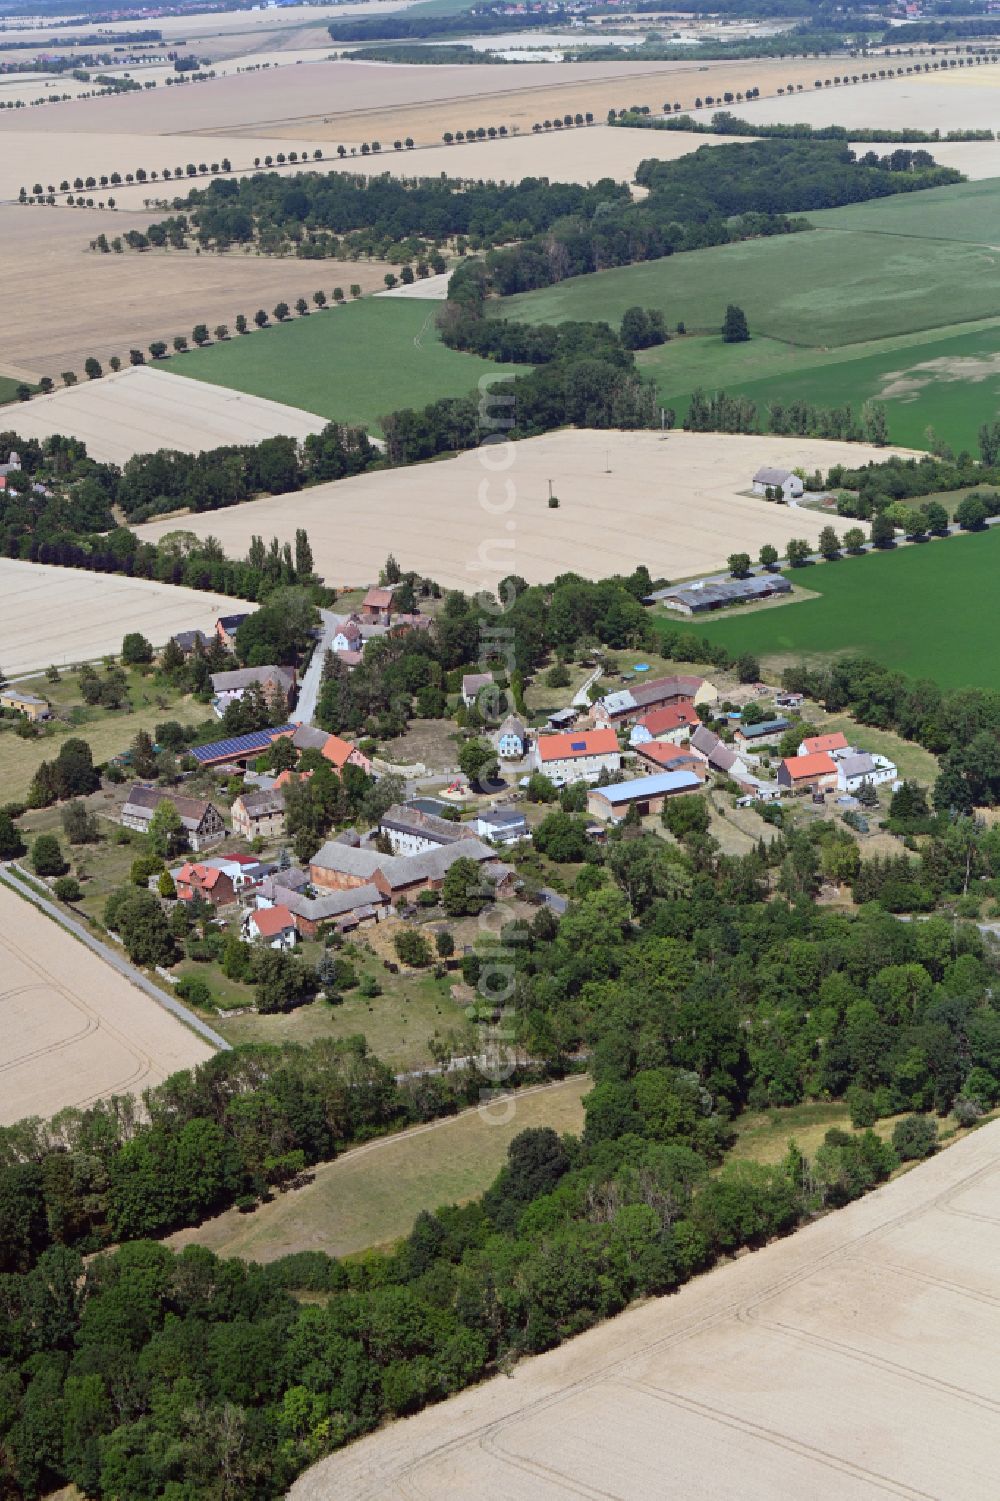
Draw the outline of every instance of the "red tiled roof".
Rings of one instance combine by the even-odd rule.
[[[804,756],[797,756],[785,759],[783,764],[792,781],[803,780],[812,780],[816,778],[836,774],[837,769],[833,760],[824,751]]]
[[[616,732],[611,728],[584,732],[571,732],[540,736],[537,741],[539,756],[543,763],[586,756],[602,755],[617,752],[619,748]]]
[[[809,755],[837,750],[845,750],[849,748],[848,742],[843,732],[836,732],[806,738],[801,742]]]
[[[275,937],[295,926],[293,915],[285,905],[277,905],[273,907],[257,909],[251,916],[251,921],[261,936],[268,938]]]
[[[685,726],[694,727],[701,723],[691,700],[679,700],[681,701],[652,710],[639,721],[654,737]]]

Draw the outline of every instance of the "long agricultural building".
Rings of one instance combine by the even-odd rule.
[[[780,574],[766,574],[744,579],[729,579],[722,581],[706,580],[659,591],[649,597],[650,603],[661,603],[667,608],[689,616],[787,594],[792,591],[792,584]]]

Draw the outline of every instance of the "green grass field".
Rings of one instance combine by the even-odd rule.
[[[315,1170],[314,1181],[299,1191],[280,1195],[248,1216],[232,1209],[194,1230],[180,1232],[169,1240],[176,1247],[196,1241],[224,1256],[238,1256],[266,1262],[296,1251],[320,1249],[339,1257],[393,1241],[408,1233],[418,1212],[447,1203],[468,1201],[486,1189],[505,1162],[508,1144],[517,1133],[529,1127],[550,1126],[560,1133],[579,1133],[583,1124],[582,1098],[593,1085],[587,1076],[574,1076],[566,1081],[533,1089],[489,1107],[485,1116],[475,1109],[404,1133],[370,1142]]]
[[[20,384],[22,383],[12,378],[4,376],[0,376],[0,404],[4,404],[14,402],[17,398],[17,391]]]
[[[996,179],[984,179],[930,190],[875,199],[834,209],[811,212],[807,216],[814,224],[824,227],[981,244],[994,248],[1000,244],[1000,182]],[[859,142],[854,148],[861,155],[867,148]]]
[[[275,400],[328,418],[377,428],[379,418],[394,410],[473,392],[481,376],[498,377],[516,370],[444,347],[437,335],[435,321],[438,303],[400,298],[368,298],[331,309],[172,358],[162,366],[172,372]]]
[[[1000,413],[1000,323],[989,321],[936,335],[916,334],[825,351],[797,348],[773,339],[753,338],[745,345],[725,346],[716,338],[679,339],[642,354],[638,363],[655,378],[662,403],[674,409],[680,423],[697,386],[746,395],[756,402],[762,418],[771,402],[801,399],[819,406],[850,405],[856,413],[869,398],[885,402],[891,441],[910,447],[925,448],[930,427],[956,450],[976,451],[979,426]]]
[[[655,378],[661,399],[682,420],[695,387],[741,393],[756,401],[763,417],[770,402],[800,398],[819,406],[860,406],[871,398],[886,402],[891,440],[912,447],[928,447],[928,427],[957,450],[975,450],[979,426],[1000,412],[1000,178],[894,197],[811,214],[815,232],[709,249],[575,279],[506,301],[505,313],[537,322],[600,317],[617,324],[626,307],[638,304],[662,309],[670,326],[683,321],[690,335],[639,355],[639,365]],[[746,345],[724,345],[717,333],[726,303],[736,300],[747,312],[752,338]]]
[[[802,346],[839,346],[1000,315],[1000,251],[954,241],[897,237],[872,233],[818,230],[721,246],[570,279],[554,286],[508,299],[503,306],[507,314],[540,322],[603,318],[617,325],[627,307],[637,304],[662,309],[670,326],[681,320],[693,331],[720,329],[728,302],[737,302],[746,312],[751,332]]]
[[[748,650],[772,665],[860,652],[916,678],[930,678],[949,689],[971,686],[1000,689],[1000,659],[991,648],[1000,627],[1000,599],[994,586],[1000,561],[1000,531],[993,529],[983,535],[959,537],[796,571],[796,581],[805,580],[820,598],[722,620],[698,622],[694,628],[734,651]]]

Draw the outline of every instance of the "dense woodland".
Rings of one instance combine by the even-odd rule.
[[[531,1129],[513,1141],[508,1164],[479,1202],[422,1216],[399,1249],[338,1263],[316,1253],[256,1268],[190,1248],[178,1256],[143,1239],[83,1264],[80,1255],[112,1237],[126,1242],[199,1217],[240,1194],[256,1195],[351,1139],[456,1107],[479,1086],[473,1075],[395,1083],[385,1066],[350,1045],[239,1049],[149,1092],[150,1120],[122,1100],[0,1130],[0,1237],[7,1268],[0,1280],[0,1470],[6,1494],[34,1498],[70,1479],[93,1497],[277,1498],[301,1468],[354,1436],[457,1390],[525,1353],[547,1349],[642,1296],[668,1291],[739,1247],[759,1245],[884,1180],[899,1159],[934,1150],[934,1123],[905,1117],[889,1144],[864,1128],[885,1112],[951,1110],[970,1122],[1000,1096],[1000,1016],[992,1004],[994,973],[976,929],[940,918],[904,924],[873,905],[854,917],[822,911],[811,902],[822,870],[835,869],[845,841],[832,826],[738,859],[719,854],[697,798],[670,814],[678,846],[629,828],[616,832],[561,922],[547,912],[509,925],[465,962],[471,983],[502,962],[514,973],[503,1028],[555,1072],[582,1049],[595,1079],[580,1140]],[[722,1164],[742,1110],[846,1096],[858,1132],[834,1131],[808,1162],[793,1148],[781,1165]],[[307,1307],[290,1295],[299,1289],[326,1295]]]
[[[466,183],[444,178],[405,181],[390,176],[372,177],[336,172],[311,171],[288,175],[261,172],[237,179],[218,179],[174,202],[181,214],[151,227],[146,233],[155,244],[160,238],[181,244],[192,231],[199,245],[221,247],[254,241],[270,251],[320,235],[351,237],[365,233],[379,244],[439,245],[463,237],[478,247],[502,243],[539,233],[568,216],[593,217],[600,205],[628,204],[628,188],[607,178],[591,187],[528,178],[509,186],[491,182]],[[361,249],[358,240],[346,239],[345,246]]]

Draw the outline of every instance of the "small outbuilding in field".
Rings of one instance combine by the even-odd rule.
[[[801,496],[804,491],[804,484],[799,476],[786,469],[774,467],[761,467],[753,477],[753,490],[755,494],[763,496],[770,492],[780,491],[782,498],[786,503]]]

